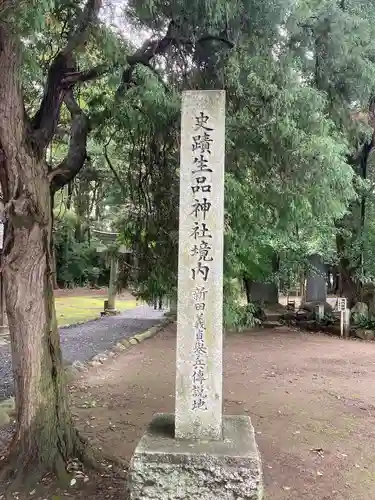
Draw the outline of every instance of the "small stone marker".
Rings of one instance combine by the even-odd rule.
[[[343,297],[339,297],[337,301],[337,309],[340,313],[340,331],[341,337],[350,335],[349,334],[350,326],[350,311],[347,307],[347,299]]]
[[[320,321],[323,320],[324,316],[324,304],[318,304],[317,309],[318,320]]]
[[[193,91],[184,94],[182,105],[180,183],[178,301],[176,393],[176,439],[222,439],[222,342],[223,274],[224,194],[225,120],[225,91]]]

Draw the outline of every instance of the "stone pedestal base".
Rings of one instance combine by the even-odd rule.
[[[101,311],[101,316],[115,316],[120,314],[120,311],[115,309],[107,309],[102,312]]]
[[[138,445],[130,463],[128,488],[132,500],[261,500],[263,496],[262,471],[261,460],[254,436],[254,431],[249,417],[241,416],[227,416],[223,418],[223,441],[180,441],[174,439],[174,415],[156,415]]]

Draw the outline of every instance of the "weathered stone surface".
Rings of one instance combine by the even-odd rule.
[[[324,263],[321,256],[317,254],[309,256],[309,260],[310,266],[307,274],[306,287],[306,294],[304,302],[326,303],[327,299],[327,292],[326,277],[327,267]]]
[[[222,360],[223,256],[224,212],[225,110],[225,91],[187,91],[183,95],[181,130],[179,238],[178,299],[176,385],[176,437],[182,439],[221,439],[222,429]]]
[[[263,489],[261,461],[254,435],[254,431],[249,417],[241,416],[228,416],[223,418],[223,441],[182,441],[174,439],[174,415],[157,415],[141,440],[133,456],[129,471],[129,488],[131,500],[261,500],[263,496]]]
[[[158,328],[154,327],[142,333],[138,334],[135,335],[134,338],[139,341],[137,342],[142,342],[147,339],[153,336],[158,330]]]
[[[296,321],[300,322],[301,321],[305,321],[313,318],[314,316],[313,312],[312,312],[305,310],[301,309],[297,311],[296,316]]]
[[[128,339],[124,339],[120,341],[121,344],[127,348],[129,348],[131,345]]]
[[[262,303],[266,305],[269,304],[278,304],[279,298],[279,294],[278,287],[276,283],[265,283],[254,281],[249,281],[249,294],[252,301]]]
[[[87,371],[87,368],[82,362],[78,361],[74,361],[72,364],[72,368],[78,372],[83,372]]]
[[[120,352],[128,350],[127,349],[127,347],[121,343],[119,342],[118,342],[115,347],[114,349],[116,352]]]
[[[88,363],[89,366],[94,367],[98,367],[102,365],[102,363],[98,361],[92,360],[91,359]]]
[[[369,308],[367,304],[362,302],[357,302],[351,310],[351,314],[353,319],[353,323],[355,324],[368,319],[369,315]]]
[[[288,322],[295,321],[296,319],[297,313],[294,311],[289,310],[284,313],[282,317],[283,320]]]
[[[92,358],[92,361],[97,361],[101,363],[103,363],[108,359],[108,355],[104,353],[100,353],[96,355]]]
[[[357,337],[363,340],[369,341],[373,341],[375,338],[375,333],[373,330],[359,329],[355,331],[356,338]]]
[[[101,315],[110,316],[116,316],[121,314],[121,311],[113,309],[113,310],[110,309],[106,309],[105,311],[101,313]]]
[[[305,302],[302,306],[303,310],[307,311],[315,315],[319,306],[324,304],[324,314],[330,314],[334,311],[332,307],[328,302],[310,301],[311,302]]]
[[[265,328],[273,328],[280,327],[283,325],[278,321],[266,321],[261,325]]]
[[[137,345],[138,344],[138,340],[135,338],[130,338],[129,340],[129,344],[133,345]]]
[[[369,309],[367,304],[363,302],[357,302],[353,307],[351,310],[352,313],[358,313],[364,315],[368,315],[368,309]]]

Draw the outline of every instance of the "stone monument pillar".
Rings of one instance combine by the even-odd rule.
[[[110,275],[108,289],[108,299],[104,301],[104,311],[100,314],[105,315],[115,315],[120,313],[116,309],[117,281],[119,262],[119,255],[131,253],[124,245],[117,244],[117,239],[120,233],[107,232],[95,230],[92,230],[93,234],[98,238],[101,244],[97,249],[98,253],[106,254],[109,258],[110,268]]]
[[[326,271],[326,266],[323,262],[322,257],[316,254],[309,257],[309,262],[310,266],[307,274],[306,291],[306,302],[325,303],[327,299]]]
[[[175,415],[156,415],[136,449],[129,468],[129,487],[131,500],[227,500],[231,499],[260,500],[263,496],[261,461],[250,418],[246,416],[222,416],[222,345],[224,201],[225,117],[225,91],[190,91],[183,94],[181,139],[179,261],[176,379],[176,398]]]
[[[110,255],[110,275],[108,291],[108,297],[107,308],[110,312],[116,310],[115,304],[117,291],[117,286],[118,264],[119,260],[118,255],[114,253]]]
[[[182,110],[179,227],[179,262],[178,285],[177,342],[175,436],[179,439],[203,439],[220,440],[222,436],[222,360],[223,270],[224,206],[225,94],[214,92],[186,93]]]

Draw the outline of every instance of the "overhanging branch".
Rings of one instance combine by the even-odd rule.
[[[71,89],[66,92],[64,101],[72,117],[70,137],[69,148],[66,158],[61,162],[59,166],[49,172],[49,177],[52,193],[63,187],[75,177],[84,165],[87,155],[87,139],[90,127],[89,119],[81,109],[75,99]]]
[[[181,35],[180,31],[180,27],[175,21],[171,21],[164,37],[157,40],[149,39],[132,55],[127,57],[128,67],[123,71],[122,82],[117,92],[119,96],[128,86],[132,78],[135,66],[139,64],[148,67],[158,78],[167,89],[166,85],[158,71],[151,65],[151,61],[155,56],[165,54],[172,45],[178,48],[182,46],[191,47],[210,41],[217,41],[227,45],[232,49],[235,45],[229,40],[223,37],[209,34],[203,36],[194,42],[192,40]]]
[[[79,82],[85,82],[93,80],[104,76],[114,69],[113,66],[109,67],[108,65],[102,64],[89,70],[78,72],[77,71],[67,72],[62,80],[63,85],[69,86]]]
[[[139,64],[143,65],[151,69],[161,79],[160,75],[157,72],[150,64],[150,61],[157,55],[165,54],[168,49],[177,39],[177,35],[176,31],[177,27],[174,21],[171,21],[168,27],[166,35],[162,38],[158,40],[149,39],[133,54],[127,57],[128,67],[123,72],[121,84],[117,92],[117,95],[121,95],[128,86],[132,78],[135,66]]]
[[[61,106],[68,88],[69,84],[64,82],[65,77],[72,74],[76,68],[75,59],[73,53],[81,49],[84,45],[88,37],[93,24],[97,21],[97,17],[103,0],[87,0],[87,1],[78,19],[76,29],[69,35],[66,47],[59,52],[54,59],[49,69],[43,98],[38,111],[32,121],[32,135],[33,143],[41,156],[53,136],[58,122]]]
[[[212,35],[206,35],[204,36],[203,36],[197,40],[197,44],[206,42],[207,41],[217,41],[227,45],[231,48],[235,47],[234,46],[234,43],[227,39],[223,37]]]

